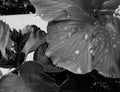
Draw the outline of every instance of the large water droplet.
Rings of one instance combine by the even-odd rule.
[[[76,49],[75,54],[79,54],[80,52],[81,51],[77,50]]]

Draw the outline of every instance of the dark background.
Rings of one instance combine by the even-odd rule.
[[[11,15],[20,14],[24,14],[35,13],[35,9],[31,3],[30,0],[0,0],[0,15]]]

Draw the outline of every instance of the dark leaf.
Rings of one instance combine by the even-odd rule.
[[[114,88],[113,87],[111,83],[113,83],[115,85],[117,85],[113,79],[110,79],[105,77],[101,75],[95,70],[94,70],[91,72],[86,74],[80,75],[74,74],[69,72],[68,74],[68,78],[60,87],[60,92],[97,92],[95,91],[100,92],[115,92],[116,89],[119,90],[119,88],[120,85],[118,84],[119,86],[117,86]]]
[[[26,85],[21,77],[14,74],[11,74],[3,76],[0,80],[0,92],[32,92],[28,86]],[[34,92],[34,91],[33,90],[33,92]]]
[[[43,70],[41,65],[35,62],[31,61],[25,63],[21,66],[20,70],[20,74],[19,76],[14,74],[10,74],[3,76],[0,80],[0,92],[58,92],[58,90],[59,90],[57,86],[51,78],[44,73],[44,70]]]
[[[32,90],[35,90],[32,92],[40,92],[38,91],[45,92],[55,92],[53,91],[58,92],[58,90],[57,86],[54,82],[53,79],[51,79],[48,75],[47,76],[44,72],[43,66],[37,63],[32,61],[29,61],[25,63],[25,65],[24,63],[20,69],[20,74],[24,81],[29,85]]]
[[[46,38],[45,39],[46,33],[36,26],[35,27],[34,25],[30,27],[29,32],[30,30],[30,34],[29,38],[25,44],[25,45],[22,51],[23,52],[26,54],[27,54],[35,50],[42,44],[45,42]]]
[[[43,65],[46,72],[60,72],[64,70],[62,69],[61,69],[57,67],[56,67],[53,65],[51,59],[50,61],[50,57],[49,59],[45,54],[46,50],[48,46],[48,45],[49,44],[45,43],[41,45],[35,50],[34,57],[34,61]]]
[[[26,32],[20,31],[22,30],[16,31],[18,30],[14,29],[13,30],[11,33],[11,38],[14,42],[15,45],[14,46],[16,52],[21,52],[21,51],[23,48],[27,40],[29,39],[30,35],[30,30]]]
[[[25,57],[25,54],[20,52],[21,53],[14,53],[12,50],[6,49],[6,53],[7,55],[5,56],[9,57],[7,59],[3,58],[0,59],[0,67],[5,68],[16,68],[20,66],[24,61]]]
[[[96,91],[91,91],[90,87],[93,82],[94,84],[94,79],[93,79],[88,75],[90,74],[80,75],[74,74],[72,73],[67,74],[69,75],[67,80],[60,86],[60,92],[94,92]]]

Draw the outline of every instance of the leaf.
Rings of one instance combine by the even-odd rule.
[[[22,66],[20,70],[20,75],[10,74],[3,76],[0,80],[0,91],[3,92],[3,91],[8,92],[58,92],[58,88],[54,82],[49,77],[42,72],[44,71],[41,71],[41,66],[38,64],[34,62],[30,61],[28,62],[27,62],[24,64]]]
[[[120,0],[105,0],[107,1],[103,3],[103,7],[101,8],[106,9],[117,9],[120,4]]]
[[[41,45],[35,50],[34,54],[33,58],[34,56],[34,61],[43,65],[46,72],[60,72],[64,70],[57,67],[55,67],[52,63],[51,59],[46,56],[45,53],[48,46],[48,45],[49,44],[45,43]]]
[[[93,50],[94,58],[95,58],[93,62],[93,68],[94,68],[101,72],[101,74],[105,75],[103,76],[118,78],[120,77],[119,64],[119,60],[120,60],[118,52],[119,53],[120,53],[119,40],[120,42],[119,36],[120,34],[118,30],[119,28],[117,23],[117,25],[112,22],[111,23],[107,23],[105,27],[105,29],[103,29],[99,26],[94,30],[99,30],[101,31],[96,31],[96,34],[94,36],[94,40],[92,41],[93,43],[92,42],[93,46]]]
[[[24,61],[25,57],[25,54],[20,52],[18,53],[19,52],[15,52],[12,50],[6,49],[6,53],[7,59],[3,58],[0,59],[0,67],[5,68],[16,68],[20,66]]]
[[[9,25],[4,22],[0,20],[0,49],[2,53],[2,55],[6,58],[7,58],[5,49],[8,48],[10,49],[12,46],[11,47],[12,43],[12,40],[10,38],[10,29]]]
[[[120,77],[119,60],[119,34],[119,22],[114,18],[113,14],[116,8],[117,8],[120,1],[118,0],[87,0],[87,2],[84,0],[45,0],[47,1],[39,0],[31,0],[31,1],[35,7],[37,12],[36,13],[44,20],[48,21],[47,31],[48,31],[46,38],[48,45],[48,47],[45,54],[52,59],[53,64],[57,66],[68,70],[74,73],[80,74],[84,74],[96,69],[101,72],[104,76],[111,77]],[[112,37],[114,33],[115,37]],[[106,45],[109,44],[108,46]]]
[[[24,49],[23,47],[22,52],[25,52],[23,53],[27,54],[37,49],[38,47],[39,46],[45,42],[45,37],[46,33],[36,26],[31,26],[30,30],[29,28],[30,34],[29,38],[25,44]]]
[[[14,29],[13,30],[11,33],[11,38],[14,42],[15,45],[14,46],[15,51],[17,52],[21,52],[21,51],[23,48],[26,42],[29,38],[30,36],[30,32],[31,30],[28,31],[28,30],[25,32],[21,31],[23,30],[16,31],[18,30]]]
[[[0,80],[0,92],[31,92],[27,85],[25,85],[25,84],[22,79],[22,78],[14,74],[11,74],[3,76]]]
[[[42,67],[41,65],[37,63],[32,61],[29,61],[25,63],[25,65],[24,63],[20,69],[20,74],[23,79],[31,89],[32,90],[34,91],[32,92],[40,92],[38,91],[43,92],[55,92],[53,91],[58,92],[58,90],[57,86],[54,82],[53,79],[52,80],[49,76],[44,73],[43,65]]]
[[[79,4],[84,6],[85,1],[84,3],[80,0],[72,1],[74,0],[60,0],[62,1],[56,0],[45,0],[47,1],[39,0],[31,0],[32,4],[34,5],[36,9],[36,13],[43,19],[49,22],[55,20],[66,20],[73,19],[78,20],[78,19],[82,21],[83,21],[87,20],[86,21],[89,19],[87,14],[83,13],[84,12]],[[79,15],[79,16],[75,13],[78,12],[78,10],[80,14]],[[82,18],[80,17],[84,17],[84,20]],[[90,5],[89,1],[87,5],[89,4]],[[71,9],[73,10],[75,11],[71,11]]]

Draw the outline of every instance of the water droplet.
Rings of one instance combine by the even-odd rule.
[[[113,40],[115,40],[115,37],[112,37]]]
[[[100,59],[100,62],[102,62],[102,59]]]
[[[70,38],[72,33],[70,32],[69,32],[68,35]]]
[[[115,48],[118,46],[115,44],[112,46]]]
[[[110,51],[106,48],[105,51],[107,53]]]
[[[69,20],[70,16],[69,13],[67,17]]]
[[[97,22],[95,22],[94,25],[97,25]]]
[[[88,35],[87,33],[84,37],[85,41],[86,40],[88,39]]]
[[[76,49],[75,54],[79,54],[80,52],[81,51],[77,50]]]
[[[98,39],[95,39],[95,42],[98,42]]]
[[[45,14],[40,14],[41,17],[45,16],[43,15]]]
[[[90,49],[90,53],[93,54],[94,53],[93,49]]]
[[[69,7],[73,6],[69,4],[68,7]]]
[[[64,30],[67,30],[69,28],[65,27]]]

